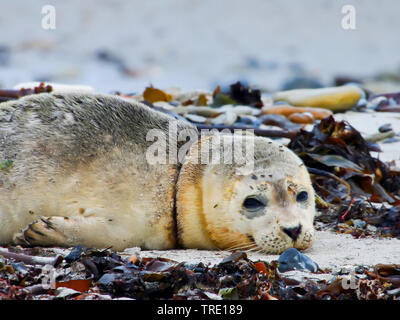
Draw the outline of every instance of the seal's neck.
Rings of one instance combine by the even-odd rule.
[[[186,248],[209,249],[216,249],[215,245],[209,236],[206,228],[203,207],[202,180],[204,166],[192,160],[198,155],[194,153],[194,148],[197,148],[197,142],[191,147],[188,155],[179,171],[176,187],[175,203],[176,213],[175,219],[176,223],[177,239],[178,246]]]

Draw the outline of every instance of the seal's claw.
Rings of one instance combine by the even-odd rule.
[[[16,234],[15,234],[13,238],[13,242],[18,245],[29,246],[31,246],[29,242],[24,236],[24,231],[21,232]]]
[[[64,240],[64,234],[58,231],[50,220],[52,218],[40,217],[40,219],[33,222],[28,225],[23,231],[19,233],[14,235],[13,239],[14,243],[19,244],[25,246],[36,246],[34,245],[42,246],[46,246],[53,245],[58,242]]]

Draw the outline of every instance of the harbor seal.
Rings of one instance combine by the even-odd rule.
[[[177,150],[186,147],[181,163],[151,164],[147,156],[154,143],[148,139],[148,133],[155,130],[168,137],[170,123],[174,123],[178,133],[198,133],[194,125],[162,113],[134,100],[106,94],[52,93],[40,93],[0,104],[0,244],[17,244],[35,246],[61,246],[112,247],[115,251],[135,246],[148,249],[196,248],[200,249],[257,250],[269,253],[279,253],[290,247],[304,249],[311,246],[314,238],[313,220],[315,215],[314,193],[308,172],[301,160],[289,149],[269,139],[250,135],[225,135],[228,140],[254,146],[252,157],[255,165],[247,172],[241,172],[235,163],[202,163],[199,159],[207,149],[218,154],[224,154],[223,146],[213,143],[213,134],[203,135],[192,141],[180,141],[176,136],[166,139],[167,155],[175,143]]]

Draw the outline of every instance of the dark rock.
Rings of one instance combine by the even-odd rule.
[[[290,90],[295,89],[316,88],[322,88],[323,84],[319,81],[315,79],[307,77],[296,77],[296,78],[289,80],[284,83],[282,87],[282,91]]]
[[[110,284],[116,279],[120,277],[118,274],[108,273],[106,274],[105,274],[96,282],[100,285],[102,285],[106,286]]]
[[[317,272],[319,267],[317,263],[315,263],[312,259],[305,255],[301,253],[295,248],[291,248],[284,251],[280,256],[278,260],[279,265],[278,269],[280,272],[284,272],[292,270],[308,270],[312,272]]]
[[[388,132],[393,130],[392,125],[389,123],[387,123],[379,127],[379,132],[384,133],[384,132]]]
[[[81,246],[77,246],[73,248],[72,249],[68,255],[64,257],[65,260],[69,263],[70,263],[79,259],[81,256],[83,252],[83,247]]]
[[[350,83],[362,83],[362,81],[360,79],[354,78],[350,76],[336,76],[334,80],[334,86],[341,86]]]

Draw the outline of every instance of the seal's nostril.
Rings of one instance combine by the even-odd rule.
[[[283,232],[287,234],[293,241],[296,241],[298,237],[301,232],[302,226],[300,225],[296,226],[298,227],[290,228],[282,228]]]

